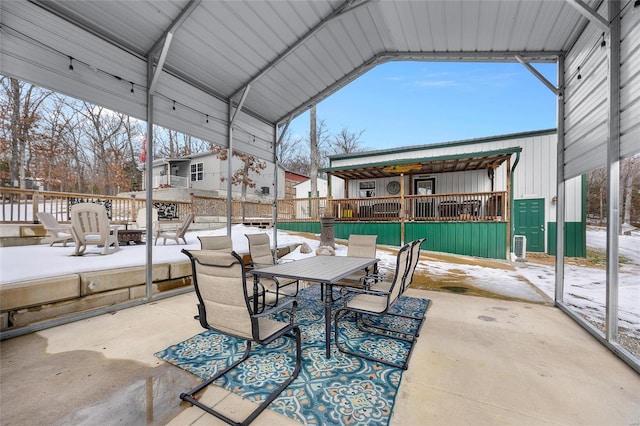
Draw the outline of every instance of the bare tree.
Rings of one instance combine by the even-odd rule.
[[[211,149],[212,143],[203,140],[177,131],[155,126],[154,129],[154,154],[153,158],[173,158],[191,155],[192,154],[206,152]]]
[[[277,149],[277,156],[279,163],[283,165],[288,170],[299,172],[299,171],[291,167],[295,163],[297,158],[302,154],[301,150],[304,144],[302,136],[293,136],[290,128],[288,128],[282,137]]]
[[[592,218],[597,220],[599,225],[603,225],[606,217],[606,186],[607,176],[605,167],[600,167],[602,168],[595,169],[587,173],[587,190],[588,198],[587,203],[588,215]]]
[[[283,138],[282,147],[279,146],[279,155],[280,163],[288,170],[296,172],[308,176],[312,176],[311,169],[311,156],[310,152],[311,142],[311,131],[308,138],[296,137],[291,136],[287,133]],[[318,167],[328,167],[328,159],[331,136],[328,130],[325,120],[321,120],[316,122],[316,129],[314,133],[316,137]]]
[[[69,173],[72,169],[73,147],[67,143],[67,135],[74,130],[74,125],[77,121],[77,113],[69,106],[68,98],[54,94],[45,104],[40,125],[43,136],[32,142],[30,149],[32,156],[31,164],[33,173],[41,179],[48,190],[63,190],[65,184],[70,178]]]
[[[2,109],[5,129],[6,141],[10,143],[9,168],[9,177],[11,184],[18,182],[20,188],[25,189],[25,180],[29,166],[29,144],[37,137],[40,108],[45,100],[52,92],[37,87],[10,77],[1,77],[0,84],[5,96],[0,97],[7,103]]]
[[[123,160],[124,172],[122,186],[124,190],[139,190],[142,186],[142,174],[138,169],[138,163],[136,154],[137,150],[134,144],[134,140],[142,140],[144,132],[143,123],[131,118],[127,116],[123,124],[124,137],[125,147],[124,145]]]
[[[306,176],[310,176],[311,172],[310,165],[310,156],[306,153],[301,153],[294,157],[289,159],[285,167],[289,170]]]
[[[637,178],[636,175],[640,173],[639,167],[640,161],[640,156],[633,156],[621,161],[621,174],[620,178],[621,184],[621,188],[623,192],[621,195],[622,205],[621,211],[622,215],[621,226],[624,224],[628,225],[632,225],[633,196],[634,192],[638,192],[640,184],[640,180],[637,180],[638,184],[634,188],[634,182]]]
[[[112,112],[103,107],[97,106],[83,102],[83,107],[81,113],[86,119],[85,134],[90,142],[89,148],[93,157],[93,166],[97,177],[95,190],[107,195],[110,195],[115,191],[111,183],[118,180],[119,176],[114,179],[110,175],[115,169],[114,164],[120,164],[121,160],[122,145],[121,140],[118,136],[123,127],[125,116],[121,114]]]
[[[361,138],[365,130],[361,130],[357,133],[350,132],[347,128],[343,127],[339,133],[333,137],[331,148],[333,154],[339,154],[357,152],[361,152],[365,150],[361,143]]]
[[[233,156],[238,158],[242,161],[242,166],[234,172],[231,177],[231,185],[240,185],[241,191],[242,219],[245,220],[245,205],[248,188],[255,188],[257,185],[256,181],[250,176],[253,174],[260,175],[263,170],[267,167],[266,162],[260,160],[254,156],[233,150]],[[212,145],[211,151],[215,154],[218,159],[222,161],[229,161],[228,149],[216,145]],[[227,176],[221,176],[220,180],[225,183]]]
[[[316,197],[318,194],[317,189],[318,167],[318,145],[316,115],[316,106],[315,104],[311,107],[310,114],[310,135],[309,139],[310,143],[310,177],[311,181],[310,184],[312,197]],[[312,220],[315,218],[315,208],[311,215]]]

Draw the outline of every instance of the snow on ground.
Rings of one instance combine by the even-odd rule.
[[[146,246],[124,246],[117,252],[108,256],[99,255],[99,248],[89,246],[88,253],[81,257],[70,256],[74,247],[40,245],[19,247],[0,247],[0,285],[22,281],[72,273],[144,265],[146,261]],[[511,297],[538,302],[553,300],[555,291],[555,266],[532,263],[514,262],[515,270],[478,265],[473,262],[463,262],[449,263],[430,258],[427,253],[417,266],[426,274],[441,276],[452,273],[464,275],[470,284],[481,289]],[[568,264],[565,268],[565,302],[594,321],[603,323],[605,314],[605,270]],[[620,237],[620,252],[629,261],[620,268],[619,309],[620,326],[640,333],[640,233]],[[177,245],[169,240],[166,246],[158,245],[153,247],[153,263],[161,263],[186,260],[181,249],[200,249],[196,235],[226,235],[226,228],[216,230],[192,232],[187,233],[188,245]],[[245,233],[267,232],[271,237],[274,231],[235,225],[231,229],[234,250],[241,253],[249,251]],[[309,238],[279,230],[277,236],[278,247],[307,242],[314,251],[318,244],[317,238]],[[392,272],[395,264],[395,252],[379,245],[380,269]],[[606,231],[588,229],[587,240],[589,247],[604,249],[606,240]],[[346,255],[347,246],[337,244],[336,255]],[[293,259],[311,255],[301,254],[298,249],[287,256]],[[546,300],[539,293],[536,288],[548,296]]]
[[[564,302],[595,323],[604,324],[605,320],[606,288],[606,269],[582,266],[566,262],[564,272],[565,276],[564,295]],[[619,268],[618,309],[619,327],[634,330],[640,334],[640,233],[636,232],[629,236],[619,236],[619,252],[626,260]],[[527,279],[546,294],[553,299],[555,292],[555,266],[544,265],[530,262],[525,264],[516,264],[518,273]],[[589,228],[587,232],[587,247],[604,252],[606,248],[606,230],[599,228]]]

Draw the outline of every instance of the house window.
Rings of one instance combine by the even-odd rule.
[[[359,182],[359,197],[364,198],[371,197],[375,197],[375,181],[362,181],[364,182]]]
[[[191,171],[191,181],[202,181],[204,173],[203,172],[203,163],[196,163],[190,165]]]

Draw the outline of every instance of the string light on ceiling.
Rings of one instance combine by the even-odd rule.
[[[83,70],[76,68],[80,65],[90,70],[94,73],[99,73],[119,81],[127,85],[131,94],[135,93],[136,87],[146,92],[147,88],[145,84],[139,84],[97,67],[97,66],[86,63],[51,46],[22,32],[15,28],[2,24],[0,27],[0,32],[8,32],[19,35],[24,38],[28,39],[50,51],[69,59],[69,64],[67,68],[69,73],[74,73]],[[191,111],[204,117],[207,124],[210,124],[210,119],[222,125],[228,125],[227,121],[223,118],[219,118],[203,112],[188,105],[179,102],[157,91],[154,96],[164,99],[172,103],[172,110],[175,111],[177,105],[181,106],[183,109]],[[252,134],[239,127],[237,130],[243,131],[247,134]],[[257,138],[266,142],[269,142],[269,139]]]

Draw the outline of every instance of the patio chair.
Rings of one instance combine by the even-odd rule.
[[[417,264],[419,260],[421,246],[424,241],[426,241],[426,238],[421,238],[415,240],[411,242],[411,251],[409,265],[407,269],[406,276],[403,282],[402,294],[408,288],[412,284],[413,278]]]
[[[136,230],[142,230],[147,231],[146,214],[146,208],[144,207],[138,210],[136,217]],[[158,210],[156,208],[152,208],[152,225],[150,231],[151,238],[154,238],[158,234],[159,228]]]
[[[377,248],[376,243],[377,239],[377,235],[366,235],[350,234],[348,242],[347,256],[370,258],[376,258]],[[365,279],[365,277],[378,276],[377,262],[370,271],[369,267],[348,276],[334,284],[336,286],[365,287],[378,280],[378,277],[374,280]],[[324,284],[321,287],[321,300],[324,300]]]
[[[274,259],[274,254],[271,248],[270,240],[268,235],[264,233],[256,234],[245,234],[248,240],[251,259],[250,268],[258,268],[272,266],[277,262]],[[267,278],[261,277],[260,282],[267,291],[275,294],[275,304],[277,304],[281,296],[292,297],[296,297],[299,290],[299,280],[286,278]]]
[[[409,297],[404,295],[406,289],[410,287],[419,258],[421,245],[427,238],[422,238],[409,242],[410,252],[407,261],[407,267],[402,281],[402,289],[399,296]],[[383,280],[382,278],[369,276],[370,284],[369,288],[379,291],[388,291],[392,283]],[[403,315],[396,312],[388,312],[387,315],[404,318],[411,320],[417,321],[417,325],[412,335],[417,338],[421,329],[422,323],[424,320],[424,314],[419,317]],[[394,329],[382,327],[373,323],[366,316],[362,316],[362,323],[368,327],[375,328],[381,330],[394,331]]]
[[[202,250],[214,250],[218,251],[229,252],[233,251],[232,243],[232,239],[228,236],[224,235],[225,236],[197,236],[198,240],[200,241]]]
[[[182,252],[189,257],[192,266],[193,282],[198,302],[199,321],[203,328],[246,341],[246,349],[241,357],[193,389],[180,395],[181,399],[199,407],[205,411],[230,424],[250,424],[299,374],[301,362],[301,336],[299,328],[293,324],[297,302],[292,298],[276,307],[258,314],[252,312],[252,303],[247,287],[244,263],[239,255],[234,252],[227,253],[208,250],[190,251],[183,248]],[[296,346],[295,363],[292,374],[281,384],[262,400],[256,409],[245,419],[239,422],[199,401],[195,395],[199,392],[246,360],[251,352],[252,343],[266,345],[284,336],[293,337]],[[283,311],[289,313],[289,322],[274,320],[272,314]],[[258,369],[255,374],[260,374]]]
[[[376,258],[377,246],[377,235],[364,235],[350,234],[348,242],[347,256],[369,258]],[[369,282],[362,279],[371,274],[378,275],[378,267],[376,262],[371,270],[368,268],[351,275],[336,283],[337,285],[360,286]]]
[[[163,238],[163,245],[167,245],[166,244],[167,239],[173,239],[177,244],[181,244],[180,239],[184,240],[184,244],[187,244],[185,234],[192,222],[194,217],[193,213],[188,213],[185,218],[178,228],[162,230],[159,227],[156,236],[155,243],[156,245],[160,238]]]
[[[52,214],[45,212],[38,212],[37,214],[38,218],[51,238],[50,247],[55,243],[62,243],[65,248],[67,243],[73,241],[73,238],[70,224],[60,224]]]
[[[118,233],[119,225],[111,225],[104,206],[96,203],[79,203],[72,206],[70,211],[71,217],[71,226],[72,234],[75,244],[74,256],[78,256],[83,255],[88,245],[102,246],[101,254],[105,255],[114,253],[119,250]],[[109,249],[113,245],[113,250]]]
[[[225,235],[223,236],[197,236],[198,240],[200,241],[202,250],[207,250],[231,253],[233,250],[232,241],[231,237]],[[258,294],[260,301],[258,304],[258,311],[263,310],[267,305],[274,306],[277,302],[275,293],[264,291],[264,286],[259,283]],[[253,294],[253,277],[250,273],[247,277],[252,278],[246,283],[249,294]]]
[[[343,305],[335,312],[335,325],[334,329],[336,346],[341,352],[400,368],[407,369],[410,356],[417,338],[417,334],[422,323],[422,319],[389,312],[401,292],[403,283],[409,263],[410,254],[412,244],[408,243],[400,249],[397,256],[395,273],[392,281],[385,286],[378,282],[379,288],[357,288],[346,287],[342,289],[345,294]],[[372,355],[350,349],[340,343],[340,319],[351,313],[355,314],[356,325],[361,332],[380,335],[390,339],[400,340],[410,343],[405,359],[401,362],[377,358]],[[408,329],[377,327],[368,322],[364,325],[363,320],[364,315],[370,318],[375,317],[379,318],[388,315],[398,316],[417,322],[415,332]]]

